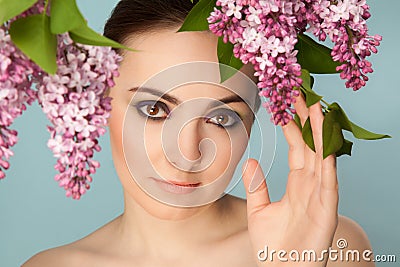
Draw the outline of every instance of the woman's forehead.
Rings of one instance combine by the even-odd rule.
[[[237,97],[233,102],[246,102],[249,107],[253,110],[255,109],[255,103],[258,96],[258,88],[247,76],[240,72],[236,72],[231,78],[221,83],[220,73],[220,69],[229,68],[228,66],[223,65],[213,62],[190,62],[172,66],[155,74],[140,85],[135,85],[136,92],[150,92],[161,97],[163,94],[175,96],[181,99],[174,102],[180,102],[190,100],[194,98],[209,98],[211,101],[217,99]],[[238,98],[241,101],[236,101]]]
[[[185,32],[176,32],[179,28],[173,29],[161,29],[156,32],[150,32],[133,36],[127,41],[126,45],[138,51],[135,52],[125,51],[120,71],[129,71],[133,78],[143,80],[142,82],[162,70],[178,64],[197,61],[218,62],[217,49],[218,41],[218,37],[207,31]],[[257,82],[257,78],[254,75],[254,68],[250,63],[241,68],[242,72],[255,82]]]
[[[197,95],[201,96],[218,98],[231,94],[235,94],[247,101],[250,107],[254,107],[254,100],[258,93],[258,89],[253,80],[253,67],[247,65],[226,81],[221,84],[220,71],[228,72],[233,70],[228,66],[218,64],[217,51],[217,37],[208,32],[188,32],[176,33],[175,30],[165,30],[158,32],[139,36],[135,39],[130,41],[127,45],[139,51],[136,52],[126,52],[120,71],[121,75],[118,82],[124,87],[129,88],[139,87],[154,88],[166,93],[169,92],[184,95],[188,97]]]

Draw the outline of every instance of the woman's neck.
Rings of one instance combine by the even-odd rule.
[[[182,253],[191,252],[202,246],[208,246],[212,243],[227,237],[233,231],[228,219],[232,214],[228,215],[228,207],[230,204],[229,197],[226,196],[206,206],[191,208],[178,208],[155,202],[153,208],[147,207],[145,209],[140,205],[127,193],[125,193],[125,209],[124,214],[120,217],[118,226],[122,243],[132,248],[152,256],[174,256],[179,257]]]

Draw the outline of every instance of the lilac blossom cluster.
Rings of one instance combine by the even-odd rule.
[[[66,191],[66,195],[78,199],[90,188],[91,176],[101,164],[93,159],[94,151],[101,151],[97,139],[106,132],[105,128],[111,109],[111,97],[103,97],[107,89],[114,86],[114,77],[118,76],[118,64],[120,57],[109,47],[88,46],[73,43],[67,34],[59,35],[58,50],[58,72],[54,75],[45,75],[38,87],[38,98],[43,110],[53,125],[48,127],[51,137],[48,142],[48,146],[53,152],[58,161],[54,168],[60,172],[55,178]]]
[[[0,26],[0,179],[5,178],[5,171],[10,167],[9,160],[13,153],[11,149],[18,141],[18,132],[10,128],[14,120],[21,115],[26,110],[26,106],[32,104],[37,98],[37,92],[31,89],[36,77],[41,76],[41,70],[18,49],[13,43],[9,34],[9,27],[10,23],[6,23]],[[30,13],[35,12],[40,10],[40,6],[36,5],[27,11],[19,16],[23,17]]]
[[[98,138],[106,132],[105,128],[111,109],[111,97],[105,97],[106,90],[114,86],[114,78],[119,75],[118,66],[121,59],[111,47],[104,47],[81,45],[73,42],[67,33],[58,36],[57,64],[58,69],[56,74],[50,75],[43,71],[17,48],[12,41],[9,32],[9,28],[12,22],[19,18],[44,12],[45,6],[45,1],[39,0],[35,5],[23,13],[0,26],[0,179],[5,177],[4,170],[9,168],[9,159],[13,154],[11,147],[17,143],[17,131],[9,128],[17,117],[21,115],[27,106],[37,100],[53,126],[47,126],[51,136],[47,144],[57,159],[55,169],[60,172],[54,177],[66,191],[66,196],[78,199],[90,188],[91,176],[101,164],[93,159],[94,152],[102,150],[98,143]]]
[[[381,35],[376,35],[372,36],[368,35],[368,29],[366,21],[371,15],[366,0],[342,0],[337,1],[321,0],[317,1],[308,1],[308,9],[307,18],[310,26],[309,30],[323,42],[328,35],[335,45],[332,52],[333,60],[344,63],[337,68],[341,72],[340,77],[346,81],[346,87],[354,90],[358,90],[365,85],[368,80],[367,74],[373,72],[370,62],[365,59],[373,53],[377,53],[377,47],[382,39]]]
[[[259,79],[258,87],[262,89],[259,95],[268,98],[269,102],[263,104],[273,115],[273,123],[285,125],[293,118],[290,113],[294,114],[295,110],[292,105],[299,94],[298,87],[302,84],[301,73],[301,67],[297,62],[295,46],[298,34],[310,31],[324,42],[328,35],[335,44],[332,53],[332,59],[344,63],[336,69],[341,72],[340,77],[346,80],[346,86],[357,90],[364,86],[368,78],[366,74],[372,72],[371,63],[365,59],[372,52],[376,53],[381,40],[379,35],[369,36],[366,21],[370,16],[369,7],[364,0],[217,0],[217,6],[208,18],[210,30],[218,36],[222,36],[224,41],[234,43],[234,55],[245,64],[252,63],[255,69],[255,74]]]

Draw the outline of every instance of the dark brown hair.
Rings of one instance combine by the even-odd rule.
[[[104,28],[104,35],[109,38],[120,43],[125,43],[130,37],[130,36],[159,30],[161,28],[169,28],[181,25],[190,11],[198,1],[198,0],[193,1],[193,3],[189,0],[121,0],[114,9],[110,17],[107,21]]]

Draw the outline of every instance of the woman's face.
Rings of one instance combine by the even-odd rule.
[[[253,111],[258,93],[258,89],[249,77],[253,77],[253,68],[248,65],[223,84],[219,84],[220,77],[217,54],[217,37],[209,32],[190,32],[176,33],[176,28],[138,36],[126,44],[139,52],[126,52],[120,68],[120,75],[116,80],[116,86],[110,90],[110,95],[113,99],[111,116],[109,120],[110,137],[114,163],[126,195],[154,216],[165,219],[178,219],[192,215],[222,196],[246,148],[254,116]]]

